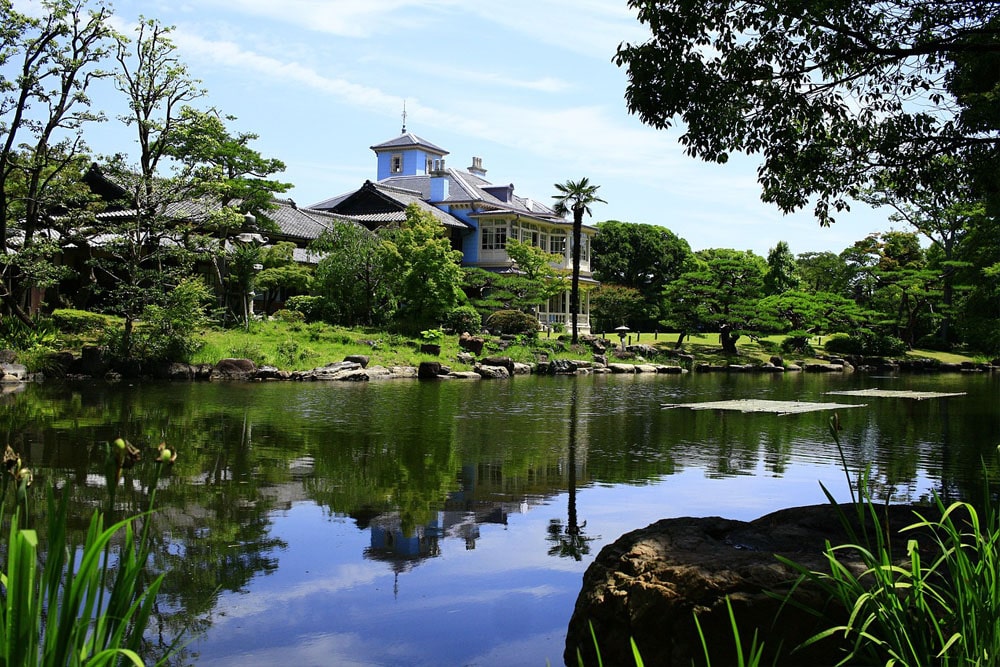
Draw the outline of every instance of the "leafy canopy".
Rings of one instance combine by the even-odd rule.
[[[865,3],[854,0],[629,0],[652,34],[643,44],[621,44],[614,60],[628,70],[627,105],[646,123],[659,129],[681,124],[687,129],[681,139],[689,155],[723,164],[734,151],[763,156],[758,172],[764,199],[789,212],[814,202],[815,215],[825,225],[865,188],[889,181],[901,195],[926,187],[942,192],[964,178],[955,164],[983,165],[994,181],[1000,126],[995,102],[1000,76],[994,64],[1000,53],[998,0],[954,0],[947,2],[888,0]],[[954,156],[955,162],[942,161],[941,156]]]

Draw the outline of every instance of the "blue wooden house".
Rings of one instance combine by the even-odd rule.
[[[458,169],[446,164],[447,151],[407,131],[404,126],[401,136],[371,147],[377,158],[376,181],[367,180],[359,189],[320,202],[309,207],[352,219],[372,229],[404,220],[406,207],[413,203],[435,216],[449,231],[453,246],[463,252],[463,265],[499,272],[517,270],[505,249],[509,238],[527,242],[563,258],[556,268],[572,268],[572,222],[556,214],[551,207],[537,200],[515,194],[514,183],[495,185],[487,180],[481,157],[472,157],[470,167]],[[570,325],[569,290],[536,307],[541,326]],[[594,284],[590,267],[591,240],[597,229],[584,225],[581,240],[581,284]],[[590,331],[589,300],[585,289],[581,294],[578,328],[582,334]]]

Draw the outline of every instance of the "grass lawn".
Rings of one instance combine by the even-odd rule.
[[[249,333],[242,329],[207,329],[199,335],[204,345],[190,360],[194,363],[214,364],[225,357],[249,358],[259,365],[270,365],[286,370],[307,370],[343,360],[347,355],[369,355],[371,365],[392,366],[417,366],[423,361],[439,361],[457,370],[467,370],[472,366],[456,361],[460,351],[457,335],[446,335],[440,340],[441,352],[438,356],[420,353],[421,338],[371,329],[339,327],[319,322],[311,323],[271,320],[252,323]],[[820,362],[816,357],[779,352],[785,336],[773,335],[753,340],[744,336],[737,341],[738,355],[723,355],[717,334],[695,334],[685,338],[681,349],[698,361],[713,364],[761,364],[776,354],[789,361]],[[530,363],[545,359],[592,359],[592,351],[588,345],[570,346],[568,333],[561,336],[542,333],[533,341],[517,341],[514,345],[501,345],[500,339],[488,337],[482,356],[497,355],[508,356],[519,362]],[[670,332],[630,332],[626,343],[648,345],[664,350],[675,349],[678,334]],[[63,333],[59,336],[61,347],[78,352],[83,345],[98,343],[99,332],[115,325],[109,322],[77,334]],[[953,353],[913,350],[906,355],[910,358],[928,358],[950,363],[976,360],[971,357]],[[818,354],[822,354],[823,337],[815,337],[810,342]],[[616,347],[620,338],[614,332],[604,335]]]

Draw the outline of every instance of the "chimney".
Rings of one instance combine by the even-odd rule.
[[[472,165],[468,167],[468,171],[473,174],[480,177],[485,177],[486,172],[487,170],[482,167],[482,157],[472,157]]]
[[[433,159],[431,171],[429,201],[434,202],[438,202],[445,201],[449,195],[449,181],[445,164],[445,159]]]

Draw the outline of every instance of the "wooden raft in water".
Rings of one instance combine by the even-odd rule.
[[[936,392],[922,392],[907,390],[862,389],[864,390],[855,390],[835,391],[825,392],[829,395],[840,395],[891,398],[907,398],[917,400],[921,400],[935,398],[962,396],[966,394],[965,392],[950,393]]]
[[[695,410],[721,410],[738,411],[746,413],[752,412],[771,413],[780,415],[830,410],[866,407],[866,404],[847,404],[748,399],[717,401],[693,403],[660,404],[662,409],[683,408]]]

